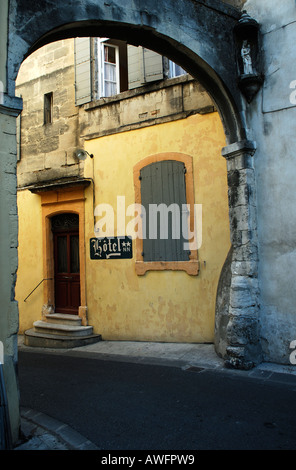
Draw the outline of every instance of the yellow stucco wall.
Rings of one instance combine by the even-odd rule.
[[[20,323],[19,332],[22,333],[26,330],[32,328],[33,322],[40,319],[43,302],[43,287],[41,286],[32,294],[25,303],[25,299],[43,278],[42,220],[41,213],[40,197],[27,190],[18,192],[18,197],[19,237],[19,245],[18,256],[19,258],[18,267],[16,289],[16,296],[19,306],[19,319]]]
[[[94,202],[92,185],[85,190],[86,303],[88,310],[88,320],[95,333],[100,333],[105,340],[124,340],[186,342],[212,342],[214,338],[214,320],[216,291],[220,272],[230,246],[227,194],[226,162],[221,155],[221,148],[226,144],[221,122],[217,112],[203,116],[197,115],[181,120],[99,138],[85,143],[85,149],[94,154],[94,158],[85,160],[84,176],[95,180],[95,204],[110,204],[114,209],[116,216],[117,196],[126,196],[126,207],[135,202],[133,168],[136,163],[150,155],[166,152],[178,152],[193,156],[195,204],[202,204],[203,218],[202,246],[199,250],[200,272],[198,276],[191,276],[181,271],[148,272],[143,276],[138,276],[135,271],[135,245],[133,259],[121,260],[91,260],[89,251],[90,239],[94,237]],[[24,299],[43,277],[42,218],[41,197],[26,190],[18,192],[19,230],[19,265],[16,292],[20,315],[20,334],[32,327],[34,321],[39,320],[44,302],[43,286],[39,287],[25,303]],[[126,217],[126,222],[130,221],[133,217]]]
[[[95,157],[85,163],[85,176],[95,178],[95,204],[111,204],[116,214],[117,196],[126,196],[126,207],[135,202],[133,178],[133,166],[139,161],[150,155],[165,152],[179,152],[192,155],[194,163],[195,204],[202,204],[203,214],[203,241],[199,253],[201,267],[199,276],[191,276],[181,271],[148,272],[143,276],[137,276],[135,272],[135,258],[128,260],[90,260],[89,249],[89,239],[94,237],[93,224],[93,200],[91,187],[87,191],[86,214],[86,271],[88,318],[91,325],[107,340],[132,340],[182,342],[212,342],[214,337],[214,316],[217,285],[222,266],[230,246],[227,195],[226,162],[221,156],[221,149],[225,144],[224,132],[218,114],[214,113],[203,116],[197,114],[186,119],[101,138],[86,142],[85,147]],[[127,217],[127,222],[132,219]]]

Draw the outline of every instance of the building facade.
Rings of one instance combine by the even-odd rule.
[[[231,248],[218,283],[215,320],[215,342],[218,353],[233,367],[250,368],[263,360],[291,365],[291,351],[296,337],[295,304],[293,281],[295,268],[294,215],[294,141],[295,87],[296,73],[292,54],[294,41],[296,8],[294,0],[282,2],[255,0],[240,1],[198,0],[163,1],[139,2],[115,0],[103,5],[86,0],[78,4],[68,1],[58,2],[54,8],[51,2],[43,1],[41,22],[39,4],[20,0],[2,0],[0,7],[0,37],[2,46],[0,50],[0,123],[1,152],[0,169],[0,223],[1,276],[0,291],[2,302],[2,313],[0,317],[0,339],[4,345],[5,357],[4,372],[9,394],[9,405],[14,441],[17,435],[19,423],[18,402],[18,389],[16,375],[19,310],[15,295],[16,274],[18,267],[18,231],[16,163],[17,159],[17,133],[16,120],[22,109],[22,100],[15,95],[15,82],[22,62],[37,49],[54,41],[77,37],[110,37],[166,55],[201,83],[214,101],[222,122],[225,141],[222,152],[227,164],[227,181],[229,200],[229,224]],[[95,154],[98,149],[97,137],[106,145],[108,136],[96,137],[85,142],[85,147]],[[46,116],[50,118],[51,96],[48,89]],[[71,161],[72,157],[64,155],[65,167],[70,173]],[[90,160],[85,161],[85,172],[89,171]],[[52,169],[53,162],[48,161],[46,169]],[[122,139],[125,133],[117,133],[116,138]],[[111,80],[109,86],[115,86],[117,80]],[[57,146],[61,135],[52,142]],[[250,16],[242,15],[243,7]],[[193,156],[189,148],[187,155]],[[83,128],[77,135],[83,135]],[[90,185],[83,191],[90,191]]]
[[[18,77],[16,91],[22,98],[24,106],[20,119],[20,133],[18,171],[19,262],[16,292],[19,308],[20,330],[28,344],[51,344],[41,328],[40,320],[54,320],[52,313],[79,315],[84,326],[92,325],[94,333],[105,339],[116,340],[191,342],[214,342],[216,293],[221,270],[230,247],[227,188],[226,162],[220,158],[220,149],[225,143],[221,121],[211,99],[199,83],[163,56],[145,49],[106,39],[85,38],[57,42],[37,51],[23,63]],[[149,235],[154,217],[148,210],[156,207],[160,217],[156,220],[156,237]],[[85,149],[92,158],[77,158],[78,148]],[[181,238],[186,226],[195,236]],[[73,267],[65,266],[73,254],[76,260]],[[161,225],[168,231],[160,238]],[[185,243],[191,244],[191,249],[183,250]],[[138,214],[139,205],[146,214]],[[181,233],[172,233],[175,228]]]

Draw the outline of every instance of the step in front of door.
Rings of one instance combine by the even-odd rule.
[[[85,336],[89,336],[93,334],[93,326],[81,326],[55,323],[51,323],[40,320],[33,323],[34,331],[36,332],[67,336],[68,335],[76,337]]]
[[[33,327],[32,329],[25,331],[24,338],[24,343],[26,346],[43,348],[62,349],[70,349],[90,345],[98,342],[102,340],[102,336],[98,334],[94,334],[87,336],[76,336],[64,335],[58,334],[58,335],[46,333],[36,332]]]
[[[45,315],[46,321],[46,322],[56,324],[72,325],[81,326],[82,320],[82,319],[77,315],[54,313],[55,314],[49,314]]]

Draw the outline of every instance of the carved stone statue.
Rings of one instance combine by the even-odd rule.
[[[254,73],[252,64],[251,53],[251,49],[249,44],[246,39],[245,41],[244,39],[241,51],[241,57],[242,55],[244,73],[245,75],[249,75]]]

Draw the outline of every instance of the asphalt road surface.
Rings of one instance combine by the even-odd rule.
[[[19,374],[21,405],[44,413],[67,424],[104,450],[241,450],[296,449],[296,412],[295,407],[296,383],[285,384],[268,380],[246,378],[232,373],[210,370],[188,371],[175,367],[112,361],[93,358],[19,351]]]

